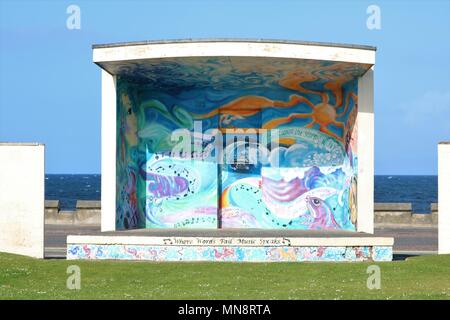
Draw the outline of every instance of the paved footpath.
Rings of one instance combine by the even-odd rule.
[[[375,229],[375,236],[385,236],[394,237],[394,253],[403,256],[421,254],[437,253],[438,236],[436,227],[417,227],[385,225],[387,226],[377,226]],[[84,226],[62,225],[45,225],[45,256],[48,258],[65,258],[66,250],[66,239],[67,235],[86,235],[100,231],[100,226]]]
[[[66,254],[66,241],[67,235],[88,235],[93,232],[97,232],[100,231],[100,226],[88,226],[66,225],[52,225],[46,224],[45,227],[44,245],[45,247],[45,258],[65,258]]]
[[[387,236],[394,237],[394,253],[409,252],[419,252],[437,253],[438,247],[438,231],[437,227],[415,227],[413,228],[409,226],[406,227],[402,226],[403,227],[388,225],[390,226],[379,226],[375,228],[375,236]]]

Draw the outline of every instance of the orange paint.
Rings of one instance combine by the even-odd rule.
[[[285,138],[280,138],[278,143],[281,145],[292,145],[296,143],[296,140],[294,138],[284,137]]]
[[[274,100],[261,96],[251,95],[240,97],[228,103],[223,105],[204,115],[194,114],[194,118],[199,119],[205,119],[216,115],[220,115],[220,126],[224,123],[229,128],[233,128],[231,124],[233,120],[247,117],[255,115],[264,108],[288,108],[299,104],[304,103],[312,109],[310,113],[293,113],[286,117],[277,118],[269,121],[263,126],[263,129],[272,129],[299,118],[310,119],[310,122],[305,125],[305,128],[313,128],[317,123],[320,131],[334,138],[343,143],[345,134],[344,129],[342,134],[338,135],[329,130],[330,125],[343,129],[345,126],[343,122],[337,121],[337,118],[346,115],[351,97],[357,105],[357,96],[351,92],[347,95],[344,108],[339,113],[338,110],[343,106],[343,91],[342,86],[354,77],[354,67],[344,63],[336,63],[328,66],[324,66],[319,62],[311,62],[306,66],[288,73],[278,82],[280,86],[292,90],[305,94],[314,94],[320,96],[321,102],[315,105],[306,97],[294,94],[289,97],[289,101],[280,101]],[[324,88],[330,91],[336,99],[334,105],[329,103],[329,94],[325,91],[317,91],[305,88],[304,83],[313,82],[322,79],[329,80],[324,84]],[[292,141],[285,141],[288,145]]]
[[[311,116],[314,122],[319,124],[325,126],[329,125],[330,123],[334,123],[336,118],[336,112],[334,108],[328,104],[321,103],[317,105],[316,105],[314,109],[313,108],[312,116]]]
[[[218,114],[230,115],[237,116],[251,116],[256,114],[262,110],[260,109],[271,107],[275,107],[286,108],[291,107],[299,103],[304,101],[304,98],[298,95],[291,95],[289,101],[282,101],[272,100],[268,98],[261,96],[256,96],[250,95],[246,96],[240,97],[224,105],[219,107],[208,113],[203,115],[193,114],[194,118],[199,119],[204,119],[209,118]]]

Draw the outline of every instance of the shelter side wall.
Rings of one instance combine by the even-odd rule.
[[[101,205],[102,209],[101,220],[101,231],[112,231],[116,230],[116,139],[116,77],[103,70],[102,71],[102,107],[101,116],[102,120],[101,133],[101,150],[102,154],[101,163]]]
[[[357,142],[359,158],[358,156],[358,189],[357,196],[358,216],[357,231],[361,232],[374,233],[374,91],[373,67],[365,73],[358,81],[359,98],[357,124],[359,130]]]
[[[445,143],[440,143],[438,146],[438,207],[439,219],[438,217],[439,254],[450,254],[450,178],[450,142]]]

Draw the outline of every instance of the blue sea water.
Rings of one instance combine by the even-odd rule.
[[[60,208],[63,210],[74,210],[76,205],[76,200],[100,200],[101,196],[101,174],[45,174],[45,199],[50,200],[60,200]]]
[[[375,202],[408,202],[412,203],[414,212],[427,213],[430,211],[430,203],[437,202],[437,176],[410,176],[396,175],[390,176],[380,175],[375,177]],[[51,200],[60,200],[60,207],[64,210],[72,210],[75,208],[76,200],[100,200],[101,193],[100,184],[101,176],[98,174],[87,175],[89,174],[47,174],[45,183],[46,191],[46,199]]]
[[[418,213],[430,213],[430,203],[437,203],[438,189],[438,176],[424,176],[426,175],[414,176],[399,175],[387,176],[381,175],[379,176],[375,176],[375,193],[374,198],[375,202],[407,202],[412,203],[412,211]]]

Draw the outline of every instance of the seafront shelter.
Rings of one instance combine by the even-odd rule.
[[[291,41],[258,40],[214,40],[151,41],[100,45],[93,45],[93,60],[102,70],[102,233],[92,237],[68,237],[68,258],[104,258],[166,260],[292,261],[390,260],[392,256],[392,238],[373,238],[373,151],[374,147],[373,70],[376,48],[367,46]],[[81,245],[90,246],[87,253]]]

